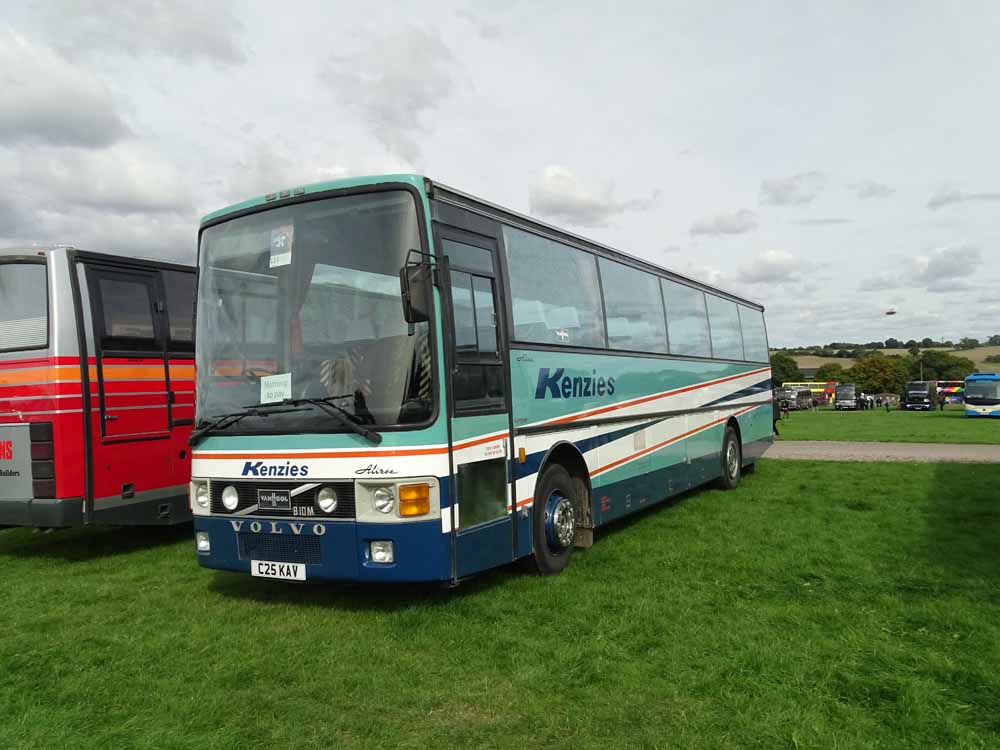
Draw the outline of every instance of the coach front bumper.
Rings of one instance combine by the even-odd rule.
[[[451,577],[450,552],[450,536],[442,532],[440,520],[399,523],[375,523],[246,517],[238,519],[213,516],[195,516],[194,532],[208,534],[208,551],[197,551],[198,562],[202,567],[249,573],[252,560],[305,565],[306,580],[390,582],[443,581]],[[372,559],[371,542],[393,542],[393,563],[379,563]]]

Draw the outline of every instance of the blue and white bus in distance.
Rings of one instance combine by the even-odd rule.
[[[976,372],[971,374],[966,378],[964,395],[965,407],[965,415],[969,417],[1000,417],[1000,376],[996,373],[986,373]]]
[[[772,441],[771,375],[763,308],[753,303],[415,175],[392,175],[325,183],[268,194],[207,216],[200,230],[197,326],[197,409],[191,489],[197,559],[202,566],[290,580],[433,581],[450,582],[529,556],[542,574],[562,571],[574,547],[590,547],[595,528],[710,481],[732,489]]]

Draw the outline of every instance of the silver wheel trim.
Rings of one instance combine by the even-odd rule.
[[[554,529],[557,542],[564,548],[571,546],[574,540],[575,532],[575,516],[572,503],[567,498],[563,498],[557,505],[553,513],[552,525]]]
[[[738,476],[739,466],[739,460],[738,449],[735,440],[733,440],[728,442],[726,450],[726,460],[727,470],[729,478],[734,479]]]

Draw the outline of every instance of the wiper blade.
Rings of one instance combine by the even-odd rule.
[[[188,439],[188,444],[193,445],[209,432],[226,429],[248,416],[268,416],[272,414],[299,411],[299,409],[266,409],[267,404],[258,404],[246,407],[243,411],[218,416],[211,420],[203,420],[197,428],[193,430]],[[279,407],[282,404],[274,404]]]
[[[375,445],[382,443],[382,435],[376,431],[368,428],[356,421],[350,413],[331,402],[352,395],[347,393],[347,396],[332,396],[321,398],[308,398],[286,399],[280,403],[293,406],[307,404],[315,405],[331,416],[338,420],[341,424]]]

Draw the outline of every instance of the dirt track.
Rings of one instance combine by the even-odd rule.
[[[1000,445],[913,443],[850,442],[840,441],[777,441],[767,451],[764,457],[779,459],[846,461],[948,462],[979,463],[1000,463]]]

